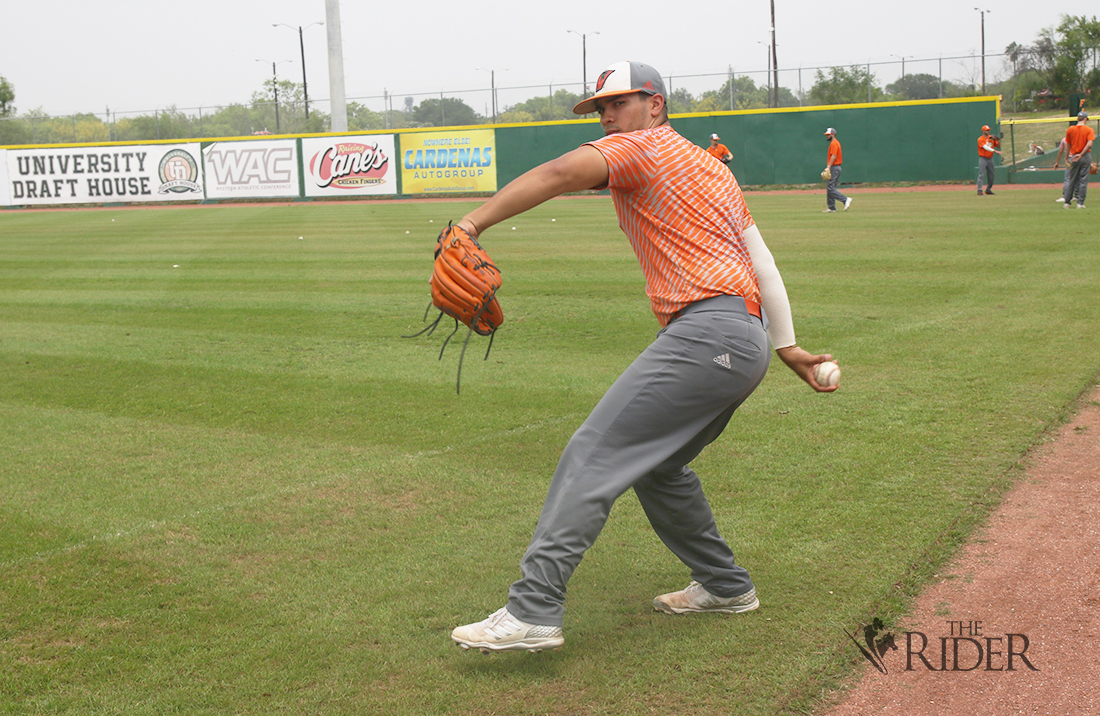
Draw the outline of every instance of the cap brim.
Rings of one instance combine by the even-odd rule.
[[[629,90],[615,91],[599,94],[584,100],[574,106],[573,112],[578,115],[588,114],[596,111],[596,104],[597,100],[637,93],[647,93],[645,90],[631,89]]]

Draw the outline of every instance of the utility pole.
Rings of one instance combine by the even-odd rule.
[[[566,31],[577,35],[582,38],[582,99],[587,99],[588,95],[587,74],[586,51],[586,40],[587,34],[600,34],[597,30],[589,33],[582,33],[572,30],[568,30]]]
[[[986,10],[976,7],[974,9],[980,12],[981,20],[981,72],[982,94],[985,94],[986,75],[985,68],[985,59],[986,55],[985,46],[985,40],[984,17],[985,13],[992,11]]]
[[[775,1],[771,0],[770,7],[771,5],[771,61],[773,77],[773,106],[778,108],[779,102],[778,68],[777,63],[776,34],[775,23]]]
[[[308,88],[306,74],[306,66],[304,49],[303,26],[297,26],[299,37],[302,68],[303,84],[304,108],[305,119],[309,120],[309,111]],[[283,26],[292,29],[296,29],[289,25],[282,23],[274,23],[272,27]],[[305,26],[307,28],[313,25],[324,25],[324,22],[315,22]]]
[[[275,108],[276,124],[276,132],[277,134],[281,133],[278,94],[278,87],[276,69],[276,61],[271,61],[273,80],[273,87]],[[267,60],[257,59],[256,62],[267,62]],[[291,62],[288,60],[278,61],[281,62]]]

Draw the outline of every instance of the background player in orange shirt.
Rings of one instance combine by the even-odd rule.
[[[823,213],[834,213],[836,209],[836,201],[842,202],[844,211],[848,210],[852,202],[851,198],[844,195],[838,189],[842,168],[843,158],[842,147],[836,136],[836,130],[829,126],[824,134],[829,143],[826,168],[830,173],[830,178],[827,185],[827,207]]]
[[[717,159],[727,165],[732,161],[733,155],[725,145],[720,143],[720,138],[718,134],[712,133],[710,137],[710,146],[705,150]]]
[[[1088,124],[1088,114],[1083,110],[1077,115],[1078,123],[1068,128],[1066,134],[1068,179],[1064,185],[1064,208],[1070,208],[1073,198],[1077,199],[1077,208],[1084,210],[1091,164],[1091,151],[1095,138],[1095,132]]]
[[[613,384],[566,446],[551,482],[534,535],[521,562],[521,578],[511,585],[507,605],[484,620],[453,629],[452,638],[460,647],[486,651],[555,649],[561,646],[566,584],[587,549],[595,542],[617,497],[633,488],[656,534],[689,569],[693,582],[685,589],[655,597],[653,607],[663,612],[744,612],[759,606],[755,585],[720,534],[699,480],[688,464],[724,430],[733,413],[764,378],[770,358],[769,339],[782,361],[815,390],[829,392],[812,377],[815,367],[832,356],[811,354],[796,345],[789,303],[781,276],[745,204],[734,175],[710,159],[704,150],[676,133],[668,122],[664,83],[656,69],[638,62],[619,62],[600,75],[595,95],[573,108],[578,115],[597,111],[605,136],[524,173],[458,223],[475,236],[499,222],[563,193],[594,188],[609,188],[620,223],[641,264],[652,309],[662,327],[653,341]]]
[[[979,164],[976,183],[977,193],[980,197],[983,193],[982,186],[984,177],[986,185],[985,194],[990,195],[994,194],[991,190],[994,183],[994,164],[993,157],[994,153],[1001,154],[999,149],[1000,143],[998,137],[991,135],[991,128],[987,125],[982,125],[981,134],[977,141],[979,160]]]

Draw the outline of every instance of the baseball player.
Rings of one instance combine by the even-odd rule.
[[[734,157],[726,145],[720,143],[720,138],[718,134],[712,133],[710,137],[710,146],[705,150],[724,164],[729,164]]]
[[[848,210],[852,202],[852,198],[846,196],[838,190],[843,160],[842,146],[836,137],[836,130],[829,126],[824,134],[829,143],[826,168],[830,175],[827,186],[827,206],[823,213],[836,213],[836,201],[842,201],[844,211]]]
[[[1067,166],[1068,178],[1064,186],[1063,197],[1064,201],[1063,208],[1071,208],[1072,201],[1076,197],[1078,209],[1084,209],[1088,185],[1091,161],[1091,151],[1095,138],[1095,132],[1088,124],[1088,113],[1082,109],[1077,116],[1077,124],[1068,128],[1065,137],[1068,148],[1067,153]]]
[[[523,174],[458,223],[473,235],[562,193],[595,188],[609,188],[620,224],[641,263],[651,307],[662,330],[610,388],[567,444],[553,476],[535,532],[521,562],[521,577],[511,585],[506,606],[481,621],[455,628],[451,638],[461,647],[486,651],[558,649],[565,641],[562,629],[566,586],[586,550],[594,544],[617,497],[633,488],[656,534],[687,567],[693,580],[688,588],[655,597],[654,608],[664,612],[745,612],[759,605],[754,583],[720,534],[698,477],[687,465],[722,432],[735,411],[763,379],[770,360],[769,337],[781,360],[816,391],[836,390],[817,383],[813,370],[832,356],[811,354],[797,345],[786,290],[773,259],[748,210],[733,174],[712,161],[703,150],[675,132],[669,123],[663,81],[656,69],[638,62],[618,62],[600,74],[595,95],[575,105],[575,114],[598,113],[605,135]]]
[[[1070,185],[1071,177],[1071,166],[1068,160],[1068,144],[1064,135],[1058,143],[1058,153],[1053,167],[1057,169],[1064,155],[1067,161],[1064,167],[1063,190],[1056,200],[1057,203],[1065,203],[1064,195],[1067,189]],[[1074,122],[1070,121],[1070,127]]]
[[[982,185],[985,178],[986,187],[984,194],[993,196],[992,188],[994,181],[994,169],[993,154],[1003,154],[998,148],[1000,145],[999,138],[991,135],[991,128],[987,125],[982,125],[981,134],[977,141],[979,162],[976,184],[978,197],[983,195]]]

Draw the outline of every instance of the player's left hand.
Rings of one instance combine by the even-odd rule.
[[[825,387],[819,384],[814,377],[814,370],[817,365],[824,362],[833,360],[833,356],[829,354],[812,354],[796,345],[780,349],[776,351],[782,361],[797,375],[818,392],[832,392],[838,389],[838,386]]]

